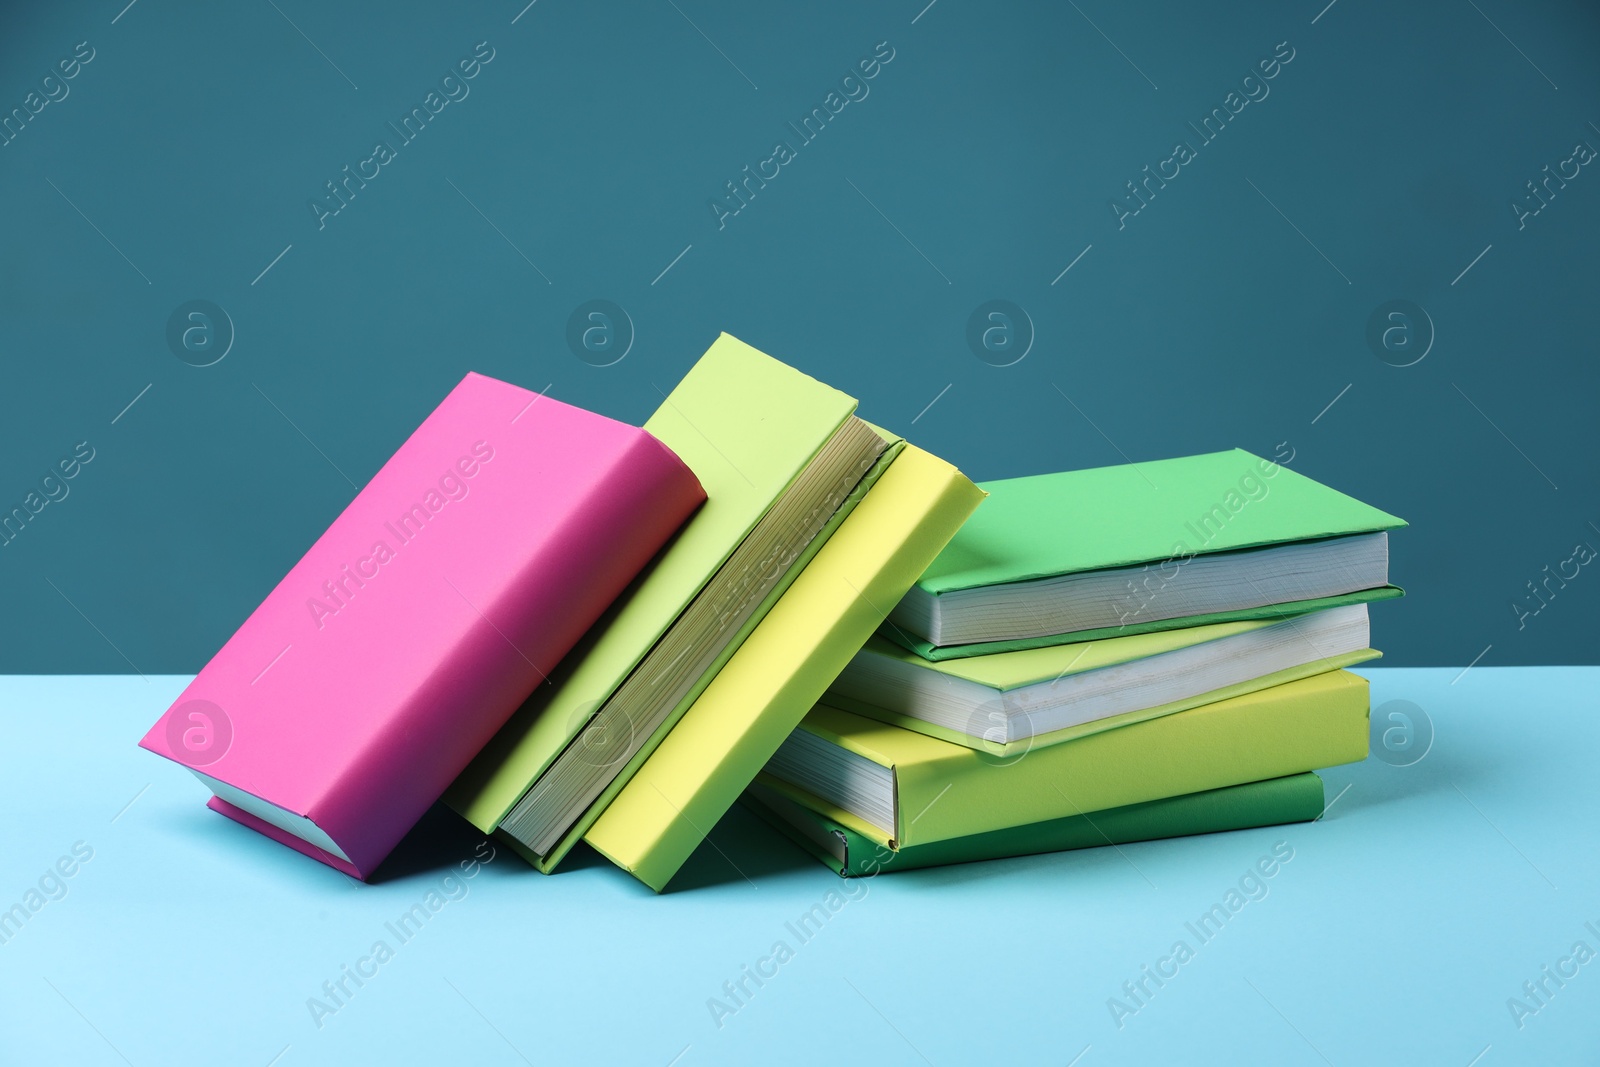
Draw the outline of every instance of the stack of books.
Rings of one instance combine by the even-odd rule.
[[[910,590],[770,762],[744,802],[845,875],[1313,819],[1323,810],[1323,788],[1313,770],[1363,759],[1368,744],[1368,683],[1344,669],[1380,655],[1369,646],[1368,603],[1402,595],[1388,580],[1387,532],[1404,522],[1268,460],[1237,451],[984,483],[990,497]]]
[[[582,841],[660,891],[740,796],[846,874],[1308,818],[1322,802],[1312,769],[1361,758],[1366,748],[1366,684],[1341,669],[1369,658],[1365,603],[1388,596],[1385,532],[1400,521],[1244,452],[975,486],[954,467],[855,415],[855,399],[722,334],[641,429],[471,373],[397,450],[145,735],[140,745],[187,768],[207,787],[211,809],[308,857],[367,880],[429,807],[441,801],[547,874]]]

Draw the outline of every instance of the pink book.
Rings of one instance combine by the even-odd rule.
[[[696,476],[663,443],[639,429],[478,374],[468,374],[374,476],[142,739],[140,746],[189,767],[212,791],[211,808],[354,877],[365,879],[705,498]]]

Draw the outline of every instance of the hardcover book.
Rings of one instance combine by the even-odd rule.
[[[884,611],[915,579],[982,500],[982,492],[949,464],[907,444],[683,717],[604,810],[585,838],[589,844],[651,887],[660,891],[770,758],[849,659],[881,622]]]
[[[1387,532],[1405,522],[1278,464],[1238,450],[1204,455],[1002,480],[982,484],[991,497],[892,612],[883,635],[930,659],[945,659],[1211,623],[1261,618],[1401,596],[1401,590],[1388,584]]]
[[[889,848],[763,784],[754,782],[741,798],[742,803],[843,877],[866,877],[903,870],[1089,848],[1315,820],[1324,811],[1324,790],[1321,778],[1310,772],[1232,786],[897,849]]]
[[[1368,751],[1368,682],[1346,671],[1336,671],[1003,758],[821,705],[811,711],[766,766],[760,781],[880,844],[897,849],[1360,761]]]
[[[527,696],[548,682],[563,657],[705,499],[691,469],[650,433],[479,374],[468,374],[391,457],[233,635],[139,744],[190,769],[214,792],[208,806],[335,868],[364,880]]]

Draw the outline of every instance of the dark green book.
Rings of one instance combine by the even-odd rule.
[[[884,846],[758,782],[747,788],[740,801],[842,876],[859,877],[900,870],[1036,854],[1314,820],[1324,809],[1323,782],[1316,774],[1309,772],[994,831],[895,849]]]
[[[1389,584],[1387,530],[1406,525],[1404,521],[1282,466],[1238,449],[1211,454],[982,483],[990,496],[890,614],[881,633],[927,659],[939,660],[1198,625],[1261,618],[1400,596],[1403,591]]]

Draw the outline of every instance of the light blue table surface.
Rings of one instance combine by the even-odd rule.
[[[542,877],[503,850],[465,876],[481,838],[452,814],[436,809],[390,859],[378,884],[361,885],[204,809],[205,791],[187,774],[134,746],[187,680],[176,677],[0,678],[5,828],[0,860],[0,907],[44,901],[0,947],[0,1064],[494,1064],[592,1062],[657,1065],[761,1062],[986,1063],[1500,1064],[1600,1062],[1600,942],[1598,668],[1371,669],[1375,730],[1394,728],[1387,757],[1326,773],[1330,811],[1317,823],[842,881],[742,809],[729,813],[667,893],[658,897],[585,849],[558,876]],[[1276,846],[1294,856],[1204,944],[1188,928]],[[1123,991],[1182,939],[1193,957],[1136,1002]],[[733,999],[724,988],[769,957],[780,940],[790,948],[777,972]],[[829,918],[803,940],[788,926],[820,902]],[[390,926],[417,903],[428,916],[403,942]],[[1389,701],[1412,702],[1410,751]],[[1114,1021],[1110,997],[1138,1010]],[[343,975],[359,966],[371,974],[360,986]]]

